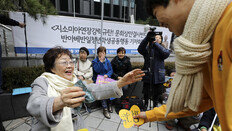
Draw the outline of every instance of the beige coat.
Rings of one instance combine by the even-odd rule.
[[[82,76],[86,79],[84,80],[92,80],[93,73],[92,64],[88,59],[84,62],[79,59],[78,59],[76,64],[75,65],[74,73],[78,76]]]

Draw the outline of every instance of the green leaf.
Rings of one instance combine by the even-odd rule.
[[[43,17],[46,17],[46,15],[56,15],[57,13],[57,11],[54,6],[51,2],[50,0],[0,0],[0,12],[1,14],[6,13],[10,11],[13,11],[26,12],[31,16],[36,19],[38,19],[38,15],[36,14],[41,14],[40,16],[44,19]]]

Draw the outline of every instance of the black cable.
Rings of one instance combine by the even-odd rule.
[[[121,119],[119,124],[117,128],[117,131],[118,131],[122,121],[122,119]]]
[[[157,129],[159,131],[159,126],[158,125],[159,125],[157,121]]]
[[[13,89],[11,89],[11,96],[10,94],[11,105],[13,112],[13,119],[15,116],[15,110],[13,104],[13,93],[12,95]],[[6,129],[13,121],[13,120],[5,127]]]
[[[13,119],[15,116],[15,110],[13,104],[13,94],[12,92],[11,95],[11,105],[13,112]],[[12,91],[13,92],[13,88]]]

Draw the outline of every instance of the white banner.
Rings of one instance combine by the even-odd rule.
[[[100,39],[101,33],[101,20],[88,19],[76,17],[56,16],[52,16],[50,15],[45,18],[46,23],[43,23],[41,19],[35,20],[26,13],[26,27],[28,46],[28,54],[42,54],[46,52],[50,48],[57,46],[61,46],[70,50],[72,53],[77,54],[79,50],[79,48],[84,46],[90,50],[90,54],[93,54],[95,50],[95,45],[96,43],[98,48],[100,45],[105,46],[107,50],[107,54],[116,54],[117,48],[122,47],[126,49],[128,54],[137,54],[137,48],[140,43],[146,35],[145,25],[142,25],[125,23],[106,21],[104,21],[103,26],[103,33],[102,44]],[[19,28],[13,27],[13,33],[16,53],[25,53],[25,34],[23,28]],[[18,12],[11,12],[9,17],[23,23],[24,19],[22,13]],[[168,35],[168,40],[170,43],[172,33],[166,28],[157,27],[156,31],[163,31],[163,36]]]

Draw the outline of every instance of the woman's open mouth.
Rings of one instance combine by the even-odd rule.
[[[72,71],[71,70],[67,70],[66,72],[65,70],[65,74],[70,75],[72,75]]]

